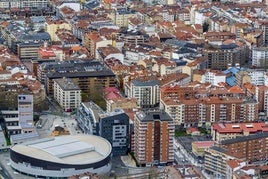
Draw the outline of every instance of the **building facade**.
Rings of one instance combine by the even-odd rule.
[[[259,67],[267,67],[268,63],[268,59],[267,61],[268,55],[268,48],[266,47],[254,47],[256,48],[252,48],[252,66]]]
[[[221,140],[220,147],[221,147],[226,150],[230,153],[230,155],[237,157],[237,158],[245,160],[250,163],[255,162],[266,161],[268,157],[268,134],[267,132],[265,133],[257,134],[246,136],[239,137],[222,141]]]
[[[51,41],[55,41],[56,39],[56,33],[58,29],[62,29],[71,30],[71,25],[67,22],[63,20],[60,20],[47,18],[46,21],[45,25],[46,31],[50,36],[51,37]]]
[[[136,11],[126,8],[117,8],[119,9],[112,10],[112,12],[107,16],[112,19],[113,23],[120,27],[127,27],[128,25],[128,19],[134,17],[136,17]]]
[[[235,159],[235,157],[228,155],[227,150],[221,148],[217,146],[213,146],[206,150],[205,151],[204,155],[205,157],[204,169],[205,169],[207,173],[212,174],[214,178],[225,178],[227,173],[226,168],[227,168],[226,161],[231,159]]]
[[[92,56],[96,57],[98,47],[107,47],[108,45],[112,45],[113,42],[112,39],[104,36],[102,36],[97,32],[89,32],[84,35],[84,45],[89,52]]]
[[[235,123],[231,124],[225,123],[214,123],[211,127],[211,134],[213,141],[217,141],[218,142],[225,140],[243,136],[248,136],[253,134],[262,133],[268,132],[268,125],[262,122],[258,123]]]
[[[81,102],[81,91],[79,87],[69,78],[61,78],[57,79],[54,79],[54,98],[59,104],[62,107],[64,111],[69,112],[73,111],[76,109],[77,109]]]
[[[99,114],[99,135],[104,138],[108,140],[111,143],[112,147],[112,152],[113,156],[117,156],[126,155],[128,151],[130,143],[129,124],[129,118],[127,114],[122,110],[117,109],[114,111],[101,114]]]
[[[81,90],[88,95],[92,93],[96,92],[96,90],[102,90],[107,87],[114,87],[116,83],[115,74],[109,69],[104,66],[104,65],[97,61],[90,61],[74,60],[69,61],[57,62],[44,63],[39,66],[38,71],[38,79],[42,81],[43,79],[46,90],[46,93],[52,96],[54,91],[53,87],[54,85],[54,79],[62,78],[64,77],[72,79],[76,85],[78,85]]]
[[[132,80],[130,83],[130,85],[126,84],[125,92],[128,97],[137,99],[137,103],[139,107],[146,108],[155,107],[159,105],[160,97],[159,91],[160,85],[158,81],[156,80],[143,81],[141,80]]]
[[[99,133],[99,113],[104,113],[104,111],[97,105],[91,101],[92,102],[85,102],[81,103],[81,104],[77,110],[77,114],[76,115],[77,119],[77,123],[82,132],[86,134],[91,134],[98,135]]]
[[[21,135],[29,133],[32,133],[36,131],[35,128],[33,118],[33,95],[19,94],[17,98],[18,102],[18,107],[17,105],[18,110],[12,111],[7,110],[3,110],[2,109],[1,114],[5,122],[5,131],[10,138],[13,135]]]
[[[0,4],[0,8],[8,9],[13,8],[28,8],[39,7],[37,8],[43,7],[47,7],[49,2],[48,0],[4,0],[6,1],[1,1]]]
[[[255,99],[251,98],[245,98],[245,93],[242,89],[238,87],[230,88],[229,91],[227,89],[220,87],[214,87],[209,84],[208,86],[204,85],[185,86],[181,86],[177,85],[173,86],[165,86],[161,88],[161,95],[160,108],[166,111],[174,120],[176,124],[181,125],[185,127],[196,126],[202,126],[204,125],[209,126],[215,122],[252,122],[258,120],[258,103]]]
[[[166,113],[162,111],[145,111],[147,112],[142,111],[135,115],[134,130],[134,153],[135,157],[140,165],[144,165],[148,166],[155,165],[171,163],[174,161],[174,153],[173,142],[174,138],[175,126],[172,118]]]
[[[247,62],[248,58],[248,50],[246,46],[247,45],[245,45],[238,47],[234,44],[227,44],[229,45],[209,46],[204,48],[203,50],[203,54],[208,60],[208,68],[219,70],[223,70],[227,69],[229,65],[234,66],[237,64],[241,65],[241,66],[245,64]]]

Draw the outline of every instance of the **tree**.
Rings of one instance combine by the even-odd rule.
[[[103,109],[105,110],[106,108],[106,102],[104,98],[104,93],[103,88],[102,86],[97,84],[98,85],[96,85],[92,87],[90,87],[90,93],[83,92],[81,93],[82,101],[84,102],[88,101],[92,101],[102,108]]]
[[[209,26],[208,22],[205,22],[202,24],[203,32],[207,32],[209,30]]]
[[[82,91],[81,94],[81,98],[82,102],[86,102],[89,101],[88,94]]]

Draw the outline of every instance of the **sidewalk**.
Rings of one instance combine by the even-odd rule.
[[[126,155],[128,156],[121,156],[121,159],[124,164],[126,165],[124,166],[131,167],[136,167],[136,163],[135,162],[131,157],[132,156]]]

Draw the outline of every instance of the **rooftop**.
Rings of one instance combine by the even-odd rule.
[[[58,79],[54,79],[54,83],[55,82],[60,86],[62,90],[67,91],[76,90],[80,90],[80,88],[74,83],[72,79],[68,78],[60,78]]]
[[[243,136],[231,139],[221,141],[222,146],[223,145],[226,145],[236,143],[249,141],[254,140],[265,138],[267,138],[268,136],[268,132],[266,132],[264,133],[251,135],[247,136]]]
[[[149,122],[158,120],[163,121],[173,121],[173,120],[166,112],[162,111],[142,111],[138,113],[137,112],[136,116],[139,120],[145,122]]]
[[[111,112],[101,113],[100,112],[99,116],[101,119],[114,116],[117,116],[118,120],[120,118],[119,115],[123,117],[123,116],[128,117],[124,111],[123,109],[115,109],[115,110]]]
[[[41,64],[41,67],[48,72],[47,75],[48,78],[61,78],[65,77],[67,78],[84,77],[88,77],[109,76],[114,76],[114,73],[109,69],[105,67],[104,66],[104,65],[97,61],[90,61],[74,60],[70,60],[72,61],[54,62],[49,62]]]
[[[157,80],[153,80],[145,81],[135,79],[135,80],[132,81],[132,84],[135,86],[154,86],[159,85],[159,82]]]
[[[215,142],[213,141],[195,141],[191,143],[193,144],[191,145],[195,145],[199,148],[208,148],[214,145]]]
[[[268,132],[268,125],[264,123],[248,123],[232,124],[226,123],[228,124],[220,123],[214,123],[212,126],[213,130],[214,130],[220,133],[238,133],[247,132],[251,133],[264,132]]]
[[[39,158],[43,160],[56,162],[64,164],[68,163],[69,164],[83,164],[94,163],[102,160],[111,154],[111,144],[105,139],[98,136],[90,135],[69,135],[67,136],[63,136],[46,138],[22,143],[11,147],[11,150],[22,154],[28,156],[35,158]]]

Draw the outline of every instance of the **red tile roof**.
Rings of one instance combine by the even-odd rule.
[[[214,145],[216,143],[213,141],[194,141],[196,142],[193,142],[191,143],[195,145],[199,148],[208,148]]]
[[[227,159],[226,163],[229,167],[233,169],[239,166],[240,166],[238,161],[236,160],[230,160],[232,159],[228,160]]]
[[[212,126],[213,130],[215,130],[220,133],[242,133],[243,131],[251,133],[262,132],[267,132],[268,130],[268,125],[264,123],[248,123],[232,124],[214,123]]]

